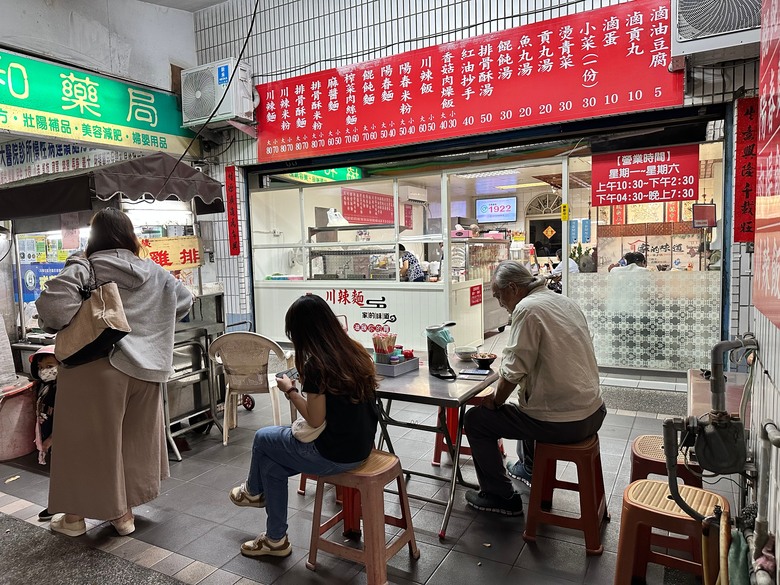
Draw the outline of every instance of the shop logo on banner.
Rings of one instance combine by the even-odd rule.
[[[617,114],[679,106],[683,104],[683,71],[670,72],[670,0],[637,0],[440,45],[424,48],[377,60],[322,71],[257,86],[260,102],[257,110],[259,163],[391,147]]]

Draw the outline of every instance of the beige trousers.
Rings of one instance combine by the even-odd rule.
[[[58,373],[51,462],[49,508],[53,513],[62,512],[94,519],[107,520],[118,518],[131,508],[150,501],[159,495],[160,479],[168,477],[169,469],[163,422],[160,383],[143,381],[129,376],[112,367],[107,357],[81,366],[61,367]]]

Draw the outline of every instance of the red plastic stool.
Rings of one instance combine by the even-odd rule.
[[[584,533],[587,555],[600,555],[603,551],[600,532],[603,522],[611,520],[607,508],[600,454],[598,435],[594,435],[579,443],[561,445],[536,442],[530,496],[526,521],[526,526],[523,537],[526,542],[535,542],[538,524],[545,524],[578,530]],[[580,501],[580,517],[574,517],[551,512],[554,489],[564,489],[578,492]],[[577,466],[577,483],[559,480],[556,476],[557,461],[571,461]]]
[[[459,408],[447,408],[439,407],[439,417],[444,410],[446,419],[446,424],[450,437],[454,440],[457,434],[459,418],[458,416]],[[443,433],[436,433],[434,444],[434,452],[431,464],[438,467],[441,463],[441,453],[449,453]],[[481,404],[483,398],[493,393],[493,388],[487,388],[466,403],[471,406],[476,406]],[[469,446],[462,445],[460,452],[463,455],[471,455],[471,450]],[[502,456],[506,458],[503,441],[499,438],[499,446]]]
[[[390,453],[374,450],[366,461],[358,468],[341,474],[319,477],[315,499],[310,550],[306,567],[315,571],[318,549],[362,565],[365,565],[367,585],[385,585],[387,581],[387,561],[407,545],[412,559],[418,559],[420,554],[416,543],[402,469],[398,458]],[[322,523],[321,517],[324,482],[344,486],[349,491],[358,492],[365,537],[363,550],[325,539],[324,535],[338,522],[347,520],[344,510]],[[391,482],[396,482],[401,509],[401,517],[385,515],[384,486]],[[400,533],[387,541],[385,530],[386,524],[403,529]]]
[[[663,437],[659,435],[640,435],[632,442],[631,482],[648,478],[648,474],[667,475],[665,454],[663,448]],[[697,464],[689,462],[686,468],[683,455],[679,454],[677,458],[677,477],[683,480],[686,485],[702,488],[702,479],[697,473],[702,473],[701,469]]]
[[[704,577],[702,538],[702,523],[690,517],[671,498],[667,482],[643,479],[632,483],[624,490],[620,531],[614,585],[630,585],[634,578],[644,580],[648,563],[655,563]],[[716,505],[721,507],[723,523],[729,516],[729,505],[726,499],[712,492],[682,484],[679,488],[680,495],[691,507],[704,516],[712,514]],[[717,537],[710,539],[706,554],[708,559],[717,558],[712,549],[717,547]],[[679,551],[691,555],[691,560],[672,555],[670,551]],[[713,581],[708,577],[704,582],[710,585]]]
[[[305,495],[306,489],[306,484],[307,480],[312,480],[316,482],[318,478],[316,475],[308,474],[301,473],[301,476],[297,493],[300,495]],[[337,485],[335,491],[335,500],[338,505],[343,503],[343,493],[342,487]]]

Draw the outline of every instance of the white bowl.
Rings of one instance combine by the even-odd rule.
[[[455,353],[461,361],[470,361],[473,354],[478,352],[478,348],[471,346],[463,346],[455,348]]]

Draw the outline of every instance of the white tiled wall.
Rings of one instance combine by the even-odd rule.
[[[759,429],[762,421],[769,419],[780,425],[780,329],[774,325],[760,311],[754,311],[756,332],[760,350],[760,361],[756,370],[751,416],[751,429]],[[772,449],[771,468],[768,470],[759,470],[759,473],[770,473],[770,492],[769,515],[770,530],[776,534],[780,523],[780,517],[778,491],[780,487],[780,449]],[[753,433],[751,440],[754,449],[758,447],[757,433]]]

